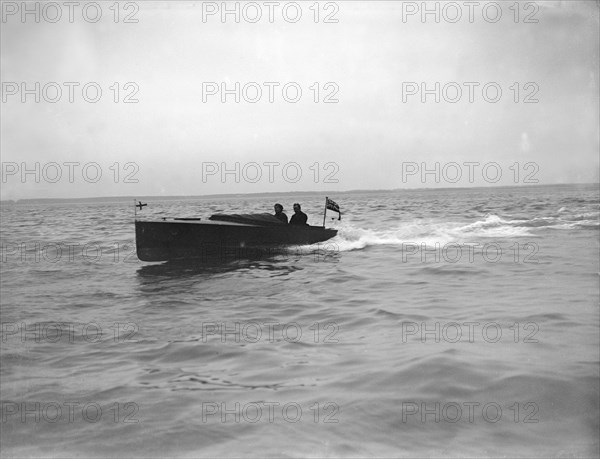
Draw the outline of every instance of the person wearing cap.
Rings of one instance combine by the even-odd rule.
[[[288,219],[287,215],[283,212],[283,206],[278,203],[274,205],[275,215],[273,215],[283,223],[286,224],[288,223]]]
[[[294,214],[291,218],[289,224],[298,225],[307,225],[307,215],[301,211],[301,207],[299,203],[295,203],[293,204]]]

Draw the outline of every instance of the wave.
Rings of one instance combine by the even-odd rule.
[[[339,251],[346,251],[359,250],[376,246],[401,246],[405,244],[424,244],[433,247],[437,244],[443,245],[451,243],[460,244],[478,242],[484,243],[492,238],[498,240],[529,237],[534,238],[540,237],[535,231],[546,229],[599,229],[598,212],[589,212],[582,214],[577,214],[566,217],[537,217],[530,219],[511,219],[488,213],[483,219],[465,225],[455,222],[439,222],[420,220],[404,223],[388,229],[375,229],[356,226],[351,223],[343,223],[338,232],[338,236],[333,241]],[[565,213],[567,209],[561,208],[558,213]]]

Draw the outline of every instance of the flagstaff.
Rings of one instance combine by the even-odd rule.
[[[133,199],[134,203],[134,216],[137,217],[137,210],[139,207],[140,211],[144,208],[143,207],[147,206],[147,204],[140,201],[136,204],[136,200],[135,198]]]

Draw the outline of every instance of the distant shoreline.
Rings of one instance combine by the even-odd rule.
[[[259,192],[255,193],[239,193],[217,194],[183,196],[179,195],[173,196],[109,196],[78,198],[32,198],[13,200],[0,200],[0,205],[39,204],[62,203],[90,203],[113,202],[123,202],[135,200],[150,201],[167,201],[222,198],[226,199],[231,198],[286,196],[304,196],[317,194],[334,198],[336,195],[354,193],[374,194],[384,192],[405,192],[426,191],[436,192],[447,190],[454,191],[458,190],[497,189],[512,189],[551,187],[594,186],[600,186],[598,183],[571,183],[567,184],[548,184],[520,185],[486,187],[424,188],[404,188],[369,190],[360,189],[341,191],[324,191],[320,190],[312,191]]]

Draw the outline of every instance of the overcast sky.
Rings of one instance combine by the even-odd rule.
[[[221,2],[121,2],[117,23],[110,2],[100,2],[102,17],[94,24],[95,8],[75,7],[71,23],[68,6],[58,1],[62,16],[56,20],[57,8],[40,6],[39,24],[33,12],[22,17],[21,2],[2,2],[1,39],[2,110],[1,115],[2,199],[136,195],[192,195],[222,193],[508,185],[598,182],[599,156],[599,10],[597,1],[569,2],[500,2],[501,17],[494,23],[498,5],[483,1],[470,12],[468,2],[426,2],[430,10],[440,9],[439,23],[433,13],[422,18],[421,2],[379,2],[341,1],[318,4],[318,19],[312,2],[271,6],[261,3],[236,2],[240,11],[239,24],[233,13],[221,18]],[[239,104],[231,92],[222,102],[221,84],[234,91],[240,82]],[[439,173],[421,174],[423,166],[434,171],[438,162]],[[35,102],[36,82],[40,83],[39,102]],[[431,91],[422,101],[422,84]],[[73,102],[69,102],[69,81],[73,90]],[[33,92],[22,95],[23,83]],[[83,98],[82,89],[86,83],[88,101]],[[97,86],[103,91],[94,104]],[[127,95],[138,103],[123,103]],[[223,167],[233,171],[222,177]],[[24,167],[34,172],[22,176]]]

